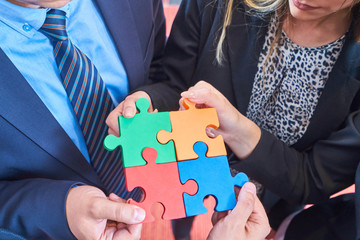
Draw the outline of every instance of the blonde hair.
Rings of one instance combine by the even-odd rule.
[[[282,17],[289,12],[287,1],[289,0],[243,0],[250,10],[258,14],[265,14],[278,11],[279,15],[279,20],[278,26],[275,37],[271,44],[270,51],[267,58],[271,55],[281,35],[282,27]],[[220,34],[216,49],[216,60],[221,66],[225,58],[223,50],[223,46],[226,35],[226,28],[231,24],[232,16],[234,9],[234,2],[237,0],[227,0],[227,2],[225,5],[225,15]],[[355,38],[357,42],[360,42],[360,19],[357,19],[355,26]],[[360,0],[354,0],[350,11],[354,8],[354,6],[360,3]]]

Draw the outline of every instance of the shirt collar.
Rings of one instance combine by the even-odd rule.
[[[39,9],[32,8],[28,8],[16,5],[5,0],[0,0],[0,21],[4,23],[18,32],[30,38],[39,30],[45,21],[47,11],[51,9],[45,9],[37,8]],[[71,2],[59,9],[66,12],[66,17],[69,17],[70,10],[71,6]]]

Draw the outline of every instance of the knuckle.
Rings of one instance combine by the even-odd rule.
[[[112,122],[110,118],[111,114],[111,112],[108,117],[107,117],[105,121],[106,125],[108,125],[109,126]]]
[[[115,215],[116,213],[116,219],[126,222],[135,217],[135,211],[133,211],[133,209],[125,205],[128,205],[126,204],[119,204],[119,206],[116,210]]]
[[[115,214],[115,218],[120,221],[123,221],[124,219],[124,212],[122,208],[123,207],[120,207],[116,209]]]
[[[204,80],[200,80],[198,83],[199,87],[200,86],[206,85],[206,82]]]
[[[88,204],[88,208],[90,216],[94,218],[96,218],[100,209],[99,205],[98,205],[96,200],[92,201],[91,200]]]

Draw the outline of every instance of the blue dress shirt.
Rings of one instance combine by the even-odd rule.
[[[27,8],[15,5],[7,1],[0,0],[0,47],[13,63],[28,82],[52,114],[82,153],[89,162],[89,157],[84,138],[71,104],[62,83],[58,68],[56,64],[51,43],[45,35],[38,31],[44,23],[48,9],[39,9]],[[68,35],[72,42],[88,56],[97,68],[105,83],[115,105],[117,105],[128,93],[128,81],[126,72],[110,35],[94,3],[90,0],[73,0],[61,9],[66,11]]]

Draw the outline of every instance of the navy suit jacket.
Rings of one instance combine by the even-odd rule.
[[[74,238],[67,225],[65,210],[65,203],[68,190],[75,184],[80,183],[92,185],[103,189],[103,186],[95,172],[27,82],[0,48],[0,178],[0,228],[30,239],[70,239]],[[165,42],[165,25],[163,9],[161,0],[145,0],[141,1],[127,0],[94,0],[112,37],[127,72],[131,91],[155,77],[158,72]]]

